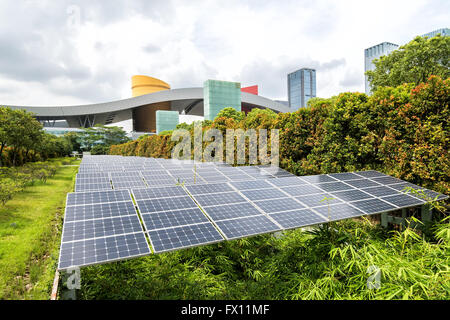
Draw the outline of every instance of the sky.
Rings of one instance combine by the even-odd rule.
[[[131,76],[137,74],[153,76],[170,84],[172,88],[201,87],[206,79],[213,79],[240,82],[242,87],[258,84],[260,95],[272,99],[287,100],[287,74],[304,67],[317,69],[317,96],[325,98],[347,91],[364,92],[364,49],[385,41],[403,45],[418,35],[449,26],[450,1],[398,0],[393,1],[339,0],[332,1],[250,0],[205,1],[111,0],[106,1],[92,0],[1,0],[0,5],[0,105],[43,106],[87,104],[118,100],[131,97]]]

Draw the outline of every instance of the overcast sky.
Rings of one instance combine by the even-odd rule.
[[[311,67],[317,69],[317,96],[327,97],[346,91],[364,91],[364,49],[384,41],[403,45],[415,36],[444,27],[449,27],[450,1],[398,0],[381,1],[347,0],[323,1],[257,0],[183,1],[153,0],[131,1],[55,0],[49,1],[1,0],[0,5],[0,104],[21,105],[65,105],[104,102],[131,97],[131,76],[135,74],[149,75],[167,81],[172,88],[200,87],[207,78],[241,82],[242,86],[258,84],[260,95],[274,99],[287,100],[286,74],[303,67]]]

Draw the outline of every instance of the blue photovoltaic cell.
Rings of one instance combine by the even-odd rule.
[[[334,221],[361,216],[365,215],[363,212],[347,204],[344,203],[340,204],[336,204],[313,208],[316,211],[326,218],[330,217],[330,221]]]
[[[76,184],[93,184],[106,183],[110,183],[110,181],[108,177],[86,177],[82,178],[77,175],[76,180]]]
[[[382,177],[378,177],[370,178],[374,181],[381,184],[386,185],[394,184],[403,182],[405,181],[389,176],[386,176]]]
[[[197,202],[202,206],[210,206],[228,204],[242,202],[247,202],[247,200],[242,197],[239,193],[235,192],[227,192],[227,193],[205,194],[200,195],[196,195],[194,196]]]
[[[339,180],[343,181],[350,180],[361,179],[361,177],[353,173],[344,172],[346,173],[333,173],[328,175]]]
[[[381,185],[373,181],[366,179],[361,179],[359,180],[352,180],[344,181],[348,184],[356,188],[365,188],[377,186],[379,186]]]
[[[279,199],[274,199],[258,201],[254,201],[254,203],[266,213],[272,213],[276,212],[292,210],[297,209],[304,208],[304,206],[293,199],[291,198],[283,198]]]
[[[88,205],[80,206],[72,206],[66,207],[64,221],[67,222],[81,220],[85,220],[114,217],[126,215],[130,215],[137,214],[133,203],[130,199],[130,201],[105,203]]]
[[[322,206],[330,204],[340,203],[343,202],[339,199],[330,194],[326,193],[319,193],[321,194],[316,194],[294,197],[298,200],[304,204],[309,207],[315,207]],[[327,198],[328,200],[324,199]]]
[[[410,196],[405,194],[400,194],[398,195],[382,197],[382,199],[401,208],[402,207],[410,207],[423,204],[425,201]]]
[[[356,207],[360,210],[367,214],[372,214],[385,212],[390,211],[396,209],[396,207],[381,200],[376,198],[374,199],[369,199],[353,202],[351,204]]]
[[[229,183],[234,186],[236,189],[241,190],[261,189],[268,188],[273,188],[273,186],[267,182],[263,180],[254,180],[252,181],[247,181],[233,182]]]
[[[112,187],[110,183],[108,181],[107,183],[103,183],[85,184],[76,184],[75,187],[75,192],[82,192],[93,191],[108,190],[112,190]]]
[[[351,201],[355,201],[364,199],[373,198],[371,195],[355,189],[356,190],[351,190],[335,192],[332,192],[332,196],[348,202]]]
[[[65,242],[81,240],[128,233],[132,233],[142,231],[141,225],[137,215],[129,215],[127,216],[121,216],[110,218],[77,221],[71,222],[66,222],[63,227],[62,242]]]
[[[426,201],[430,201],[435,199],[437,196],[437,200],[442,200],[448,198],[448,196],[416,185],[411,183],[405,182],[399,184],[389,185],[389,187],[399,191]],[[413,193],[407,189],[404,188],[411,188],[418,192],[419,193]]]
[[[287,195],[278,189],[272,188],[273,189],[269,189],[251,190],[241,191],[247,198],[253,201],[254,200],[259,200],[270,199],[287,197]]]
[[[161,198],[172,197],[183,196],[187,196],[186,191],[180,186],[169,186],[165,187],[150,188],[134,189],[132,190],[135,200],[150,199]]]
[[[190,247],[218,242],[224,240],[223,238],[214,226],[209,222],[205,223],[185,226],[149,231],[148,234],[150,239],[155,253]]]
[[[312,194],[318,193],[322,193],[324,192],[320,189],[312,185],[304,184],[306,185],[294,186],[280,188],[284,191],[293,196],[298,196]]]
[[[197,206],[193,200],[188,196],[182,196],[180,197],[164,198],[140,200],[136,200],[140,213],[150,213],[154,212],[175,210],[191,208],[196,208]]]
[[[366,178],[370,178],[377,177],[386,176],[386,175],[380,172],[372,170],[367,170],[369,171],[358,171],[354,173],[357,174]]]
[[[270,216],[285,229],[297,228],[326,222],[327,220],[311,211],[310,209],[302,209],[298,210],[270,214]]]
[[[66,206],[81,205],[98,203],[115,202],[131,200],[131,198],[128,190],[112,190],[110,191],[98,191],[78,193],[68,193]]]
[[[229,180],[232,181],[254,181],[255,179],[253,177],[246,175],[242,173],[241,174],[233,175],[226,175]]]
[[[161,229],[171,227],[187,225],[209,222],[208,218],[204,214],[199,208],[193,208],[187,209],[161,212],[148,214],[142,214],[142,218],[145,224],[146,230],[151,231],[149,230]]]
[[[321,188],[322,189],[327,192],[338,191],[355,189],[353,187],[341,182],[330,182],[328,183],[324,183],[316,184],[316,186]]]
[[[142,188],[144,188],[148,186],[142,181],[124,181],[122,182],[113,182],[113,185],[114,189],[118,190],[123,189]]]
[[[60,253],[58,268],[60,271],[68,268],[77,266],[77,267],[100,263],[109,262],[117,260],[147,255],[151,253],[143,232],[138,233],[100,238],[88,240],[84,240],[73,242],[62,243]]]
[[[218,184],[213,184],[193,185],[187,186],[186,189],[193,195],[206,194],[217,193],[234,191],[232,187],[225,183],[216,183]]]
[[[330,182],[334,182],[338,181],[336,179],[324,174],[323,175],[319,175],[301,176],[300,178],[305,181],[315,184],[316,183]]]
[[[274,185],[279,187],[290,186],[303,185],[307,183],[299,178],[299,177],[294,176],[292,177],[282,177],[277,179],[273,179],[269,180],[270,183]]]
[[[213,221],[217,221],[235,218],[237,218],[262,214],[258,209],[248,202],[232,204],[227,204],[219,206],[205,207],[204,209],[206,213],[210,216]]]
[[[228,239],[233,239],[248,236],[266,233],[273,232],[281,230],[278,226],[265,216],[260,214],[259,216],[255,216],[215,222],[227,238]]]
[[[378,187],[373,187],[361,189],[362,190],[368,193],[377,197],[381,197],[390,195],[394,195],[401,194],[395,190],[391,189],[390,187],[384,186],[376,186]]]

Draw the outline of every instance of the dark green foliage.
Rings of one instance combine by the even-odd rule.
[[[433,241],[426,241],[412,229],[390,234],[364,220],[350,220],[331,224],[305,232],[300,230],[288,231],[280,237],[265,235],[184,250],[82,269],[82,284],[80,299],[403,299],[449,299],[448,272],[450,231],[448,222],[443,222],[435,227]],[[369,266],[375,266],[380,269],[380,289],[368,289],[367,284]]]

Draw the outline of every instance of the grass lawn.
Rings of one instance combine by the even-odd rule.
[[[38,182],[16,195],[4,207],[0,207],[0,299],[49,299],[53,280],[57,264],[66,193],[72,191],[77,166],[64,166],[59,168],[55,175],[45,183]],[[72,164],[79,164],[79,162],[72,162]]]

